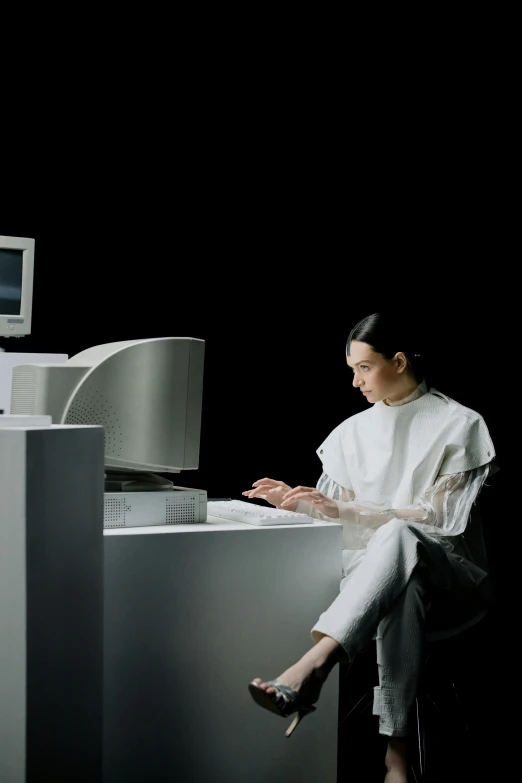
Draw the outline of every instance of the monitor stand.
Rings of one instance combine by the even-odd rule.
[[[135,491],[166,491],[173,489],[173,482],[157,474],[150,472],[146,472],[113,470],[105,468],[105,492],[112,492]]]

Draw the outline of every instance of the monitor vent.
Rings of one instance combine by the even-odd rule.
[[[131,507],[127,505],[124,498],[104,498],[104,528],[126,527],[126,512],[131,510]]]
[[[35,382],[36,375],[32,367],[17,367],[13,370],[11,396],[11,413],[18,415],[33,415],[35,406],[36,383]]]
[[[178,524],[193,523],[195,518],[195,509],[196,511],[195,497],[190,497],[181,499],[173,497],[166,498],[166,524]]]
[[[68,411],[65,422],[66,424],[77,425],[95,424],[104,426],[105,454],[117,457],[121,455],[122,447],[122,428],[115,410],[100,391],[87,387],[82,387],[81,393],[75,396]]]

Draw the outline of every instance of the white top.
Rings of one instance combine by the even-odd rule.
[[[343,526],[343,550],[364,549],[376,529],[394,517],[404,517],[438,539],[454,556],[468,560],[486,571],[487,563],[481,526],[478,520],[470,521],[470,513],[489,472],[495,452],[486,424],[479,414],[434,389],[428,391],[424,381],[412,394],[396,403],[378,402],[368,409],[347,419],[334,429],[316,451],[323,464],[323,472],[317,484],[319,490],[336,501],[339,511],[339,521]],[[300,503],[297,510],[323,520],[330,519],[306,503]]]

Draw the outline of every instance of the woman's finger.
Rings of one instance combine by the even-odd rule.
[[[289,503],[294,502],[297,500],[307,500],[312,503],[313,501],[312,494],[308,491],[306,492],[301,492],[294,495],[290,498],[282,500],[281,505],[283,506]]]
[[[294,498],[295,500],[296,493],[304,491],[311,492],[315,491],[315,488],[311,487],[298,486],[290,490],[284,495],[284,499],[289,498]]]
[[[289,485],[285,484],[285,482],[274,480],[269,478],[266,478],[256,481],[251,485],[254,487],[263,484],[274,486],[288,487]]]
[[[251,498],[256,497],[260,497],[265,498],[265,497],[268,493],[267,487],[265,486],[261,486],[249,491],[249,497]]]

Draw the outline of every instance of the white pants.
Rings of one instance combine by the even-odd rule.
[[[391,736],[406,736],[409,713],[416,695],[421,666],[427,603],[433,598],[448,602],[448,609],[457,608],[457,615],[477,609],[476,573],[446,551],[441,543],[422,532],[421,525],[394,518],[377,530],[369,541],[367,549],[357,553],[341,584],[340,594],[322,615],[310,632],[315,643],[326,635],[337,641],[350,659],[369,645],[372,639],[376,638],[379,685],[374,691],[374,713],[379,715],[379,733]]]

